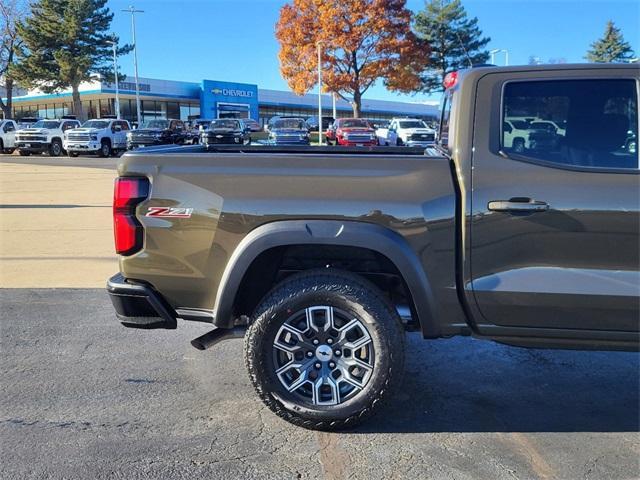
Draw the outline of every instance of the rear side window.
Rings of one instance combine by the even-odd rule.
[[[639,169],[637,141],[638,133],[638,103],[635,80],[604,80],[575,80],[512,82],[505,84],[503,103],[501,145],[504,152],[564,165],[583,167]]]
[[[448,145],[449,127],[453,96],[453,92],[450,90],[446,90],[443,95],[441,102],[441,113],[439,133],[439,144],[447,149]]]

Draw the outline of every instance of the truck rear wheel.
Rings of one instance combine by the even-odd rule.
[[[327,269],[321,269],[294,275],[284,281],[268,294],[254,313],[254,320],[245,337],[245,361],[251,381],[263,402],[280,417],[296,425],[319,430],[334,430],[354,426],[371,414],[400,382],[404,363],[404,334],[399,315],[375,286],[359,276],[346,272]]]

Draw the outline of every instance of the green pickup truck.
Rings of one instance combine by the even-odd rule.
[[[356,147],[198,146],[143,148],[120,158],[114,196],[114,230],[121,271],[108,281],[108,289],[120,322],[129,327],[175,329],[179,320],[210,323],[216,328],[191,343],[203,350],[226,338],[244,337],[246,367],[259,396],[276,414],[299,426],[327,430],[351,427],[370,414],[400,383],[404,361],[404,330],[420,331],[425,339],[467,335],[522,347],[638,350],[639,342],[640,294],[640,173],[637,147],[639,68],[632,65],[557,65],[551,66],[479,67],[446,75],[437,145],[426,150],[407,147]]]

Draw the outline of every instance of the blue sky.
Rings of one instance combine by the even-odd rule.
[[[278,44],[274,36],[274,27],[284,0],[137,0],[132,5],[146,12],[137,17],[138,56],[139,76],[188,81],[207,79],[256,83],[262,88],[289,89],[280,75],[277,57]],[[603,35],[607,19],[613,20],[633,47],[636,55],[640,55],[640,0],[467,0],[462,2],[470,16],[477,16],[483,32],[492,38],[489,49],[502,48],[509,49],[509,64],[526,64],[531,54],[545,61],[551,58],[564,58],[569,62],[581,62],[591,42]],[[131,42],[130,14],[120,12],[135,0],[109,0],[108,5],[116,15],[111,26],[124,42]],[[416,101],[429,99],[424,95],[399,95],[388,91],[381,85],[377,85],[364,94],[367,98]],[[123,73],[133,74],[132,54],[119,60]],[[424,0],[408,0],[407,6],[414,11],[424,8]],[[504,57],[498,56],[495,63],[502,64]]]

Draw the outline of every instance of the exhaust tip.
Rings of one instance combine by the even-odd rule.
[[[198,337],[190,342],[193,347],[197,349],[202,351],[207,349],[205,345],[200,341],[200,337]]]
[[[234,338],[243,338],[246,331],[246,327],[235,327],[230,329],[222,328],[217,328],[191,341],[191,345],[195,348],[202,351],[207,350],[223,340]]]

